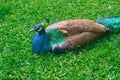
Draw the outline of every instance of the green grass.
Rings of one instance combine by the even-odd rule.
[[[120,4],[120,0],[0,0],[0,80],[54,80],[119,80],[120,78],[120,33],[112,34],[107,34],[104,36],[92,42],[81,48],[79,48],[75,50],[67,51],[63,54],[59,55],[60,54],[50,53],[42,53],[38,55],[32,53],[31,50],[31,44],[34,33],[30,33],[29,30],[30,29],[37,24],[41,22],[44,17],[50,18],[51,24],[54,22],[62,20],[71,19],[84,19],[97,20],[95,19],[111,16],[120,16]]]

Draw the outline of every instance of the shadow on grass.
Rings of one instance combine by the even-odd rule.
[[[5,16],[11,14],[11,7],[9,6],[1,6],[0,9],[0,21],[5,21],[3,20],[7,17]]]
[[[94,40],[87,44],[79,48],[73,50],[69,50],[69,52],[72,52],[74,54],[78,54],[82,53],[83,54],[90,50],[94,49],[95,48],[97,43],[104,43],[105,40],[111,41],[111,40],[113,36],[113,35],[118,34],[119,34],[119,32],[115,32],[113,33],[107,33],[104,35],[100,37],[95,40]]]
[[[73,50],[68,50],[63,53],[56,53],[50,52],[37,54],[40,56],[49,57],[53,58],[55,56],[59,57],[67,54],[67,53],[79,55],[81,54],[82,55],[88,51],[94,49],[95,48],[97,43],[103,43],[106,41],[104,40],[111,41],[113,36],[113,35],[118,34],[120,33],[119,32],[115,33],[108,33],[100,37],[95,40],[94,40],[87,44],[79,48],[77,48]]]

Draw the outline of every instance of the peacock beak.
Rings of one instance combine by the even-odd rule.
[[[34,28],[33,28],[29,30],[31,31],[30,32],[34,31]]]

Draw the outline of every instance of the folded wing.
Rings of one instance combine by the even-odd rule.
[[[47,27],[46,30],[48,30],[54,28],[58,29],[59,30],[63,33],[68,35],[69,36],[79,34],[83,32],[91,32],[99,34],[105,33],[107,29],[106,28],[105,26],[96,22],[89,20],[82,20],[78,19],[76,20],[67,20],[58,22]]]

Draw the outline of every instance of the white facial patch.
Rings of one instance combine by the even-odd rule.
[[[41,27],[37,30],[40,31],[42,30],[42,27]]]

